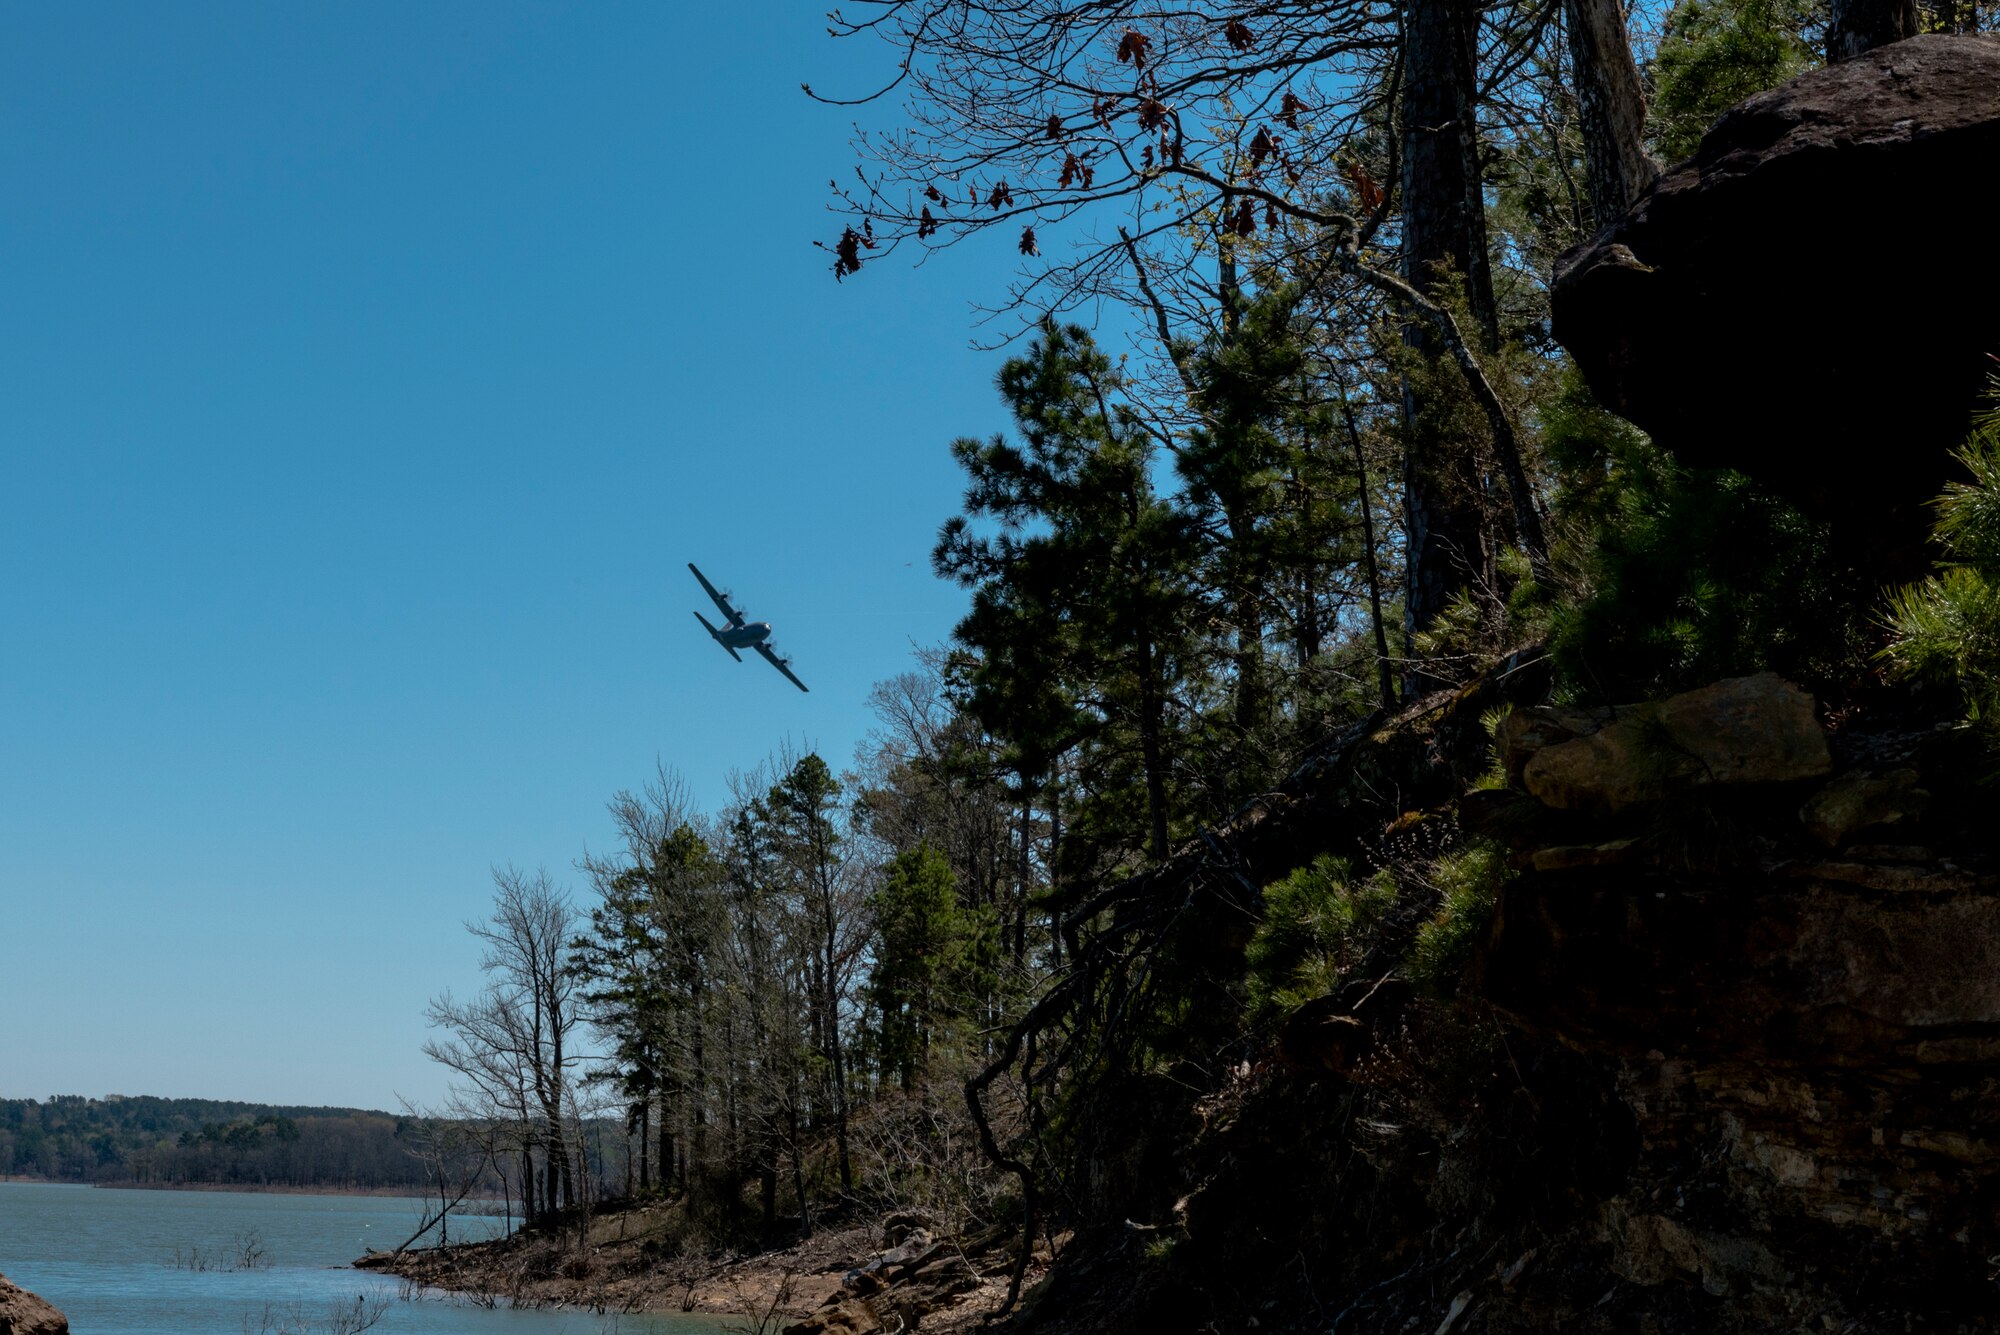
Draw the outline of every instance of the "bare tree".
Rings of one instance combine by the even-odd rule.
[[[496,893],[491,918],[466,927],[486,947],[480,963],[489,982],[473,1002],[459,1003],[447,993],[431,1002],[426,1018],[446,1035],[425,1045],[426,1054],[461,1076],[461,1093],[511,1121],[519,1132],[524,1216],[529,1220],[572,1204],[576,1195],[576,1144],[565,1117],[573,1071],[584,1057],[577,1044],[582,1021],[578,979],[569,967],[569,948],[577,926],[574,908],[543,871],[528,875],[508,866],[495,871]],[[542,1151],[539,1210],[534,1183],[533,1152]]]
[[[405,1101],[401,1108],[408,1127],[406,1150],[423,1165],[430,1192],[436,1196],[434,1207],[426,1197],[415,1231],[393,1250],[404,1251],[435,1228],[440,1246],[448,1245],[450,1215],[473,1193],[492,1181],[495,1149],[501,1138],[500,1130],[487,1111],[471,1106],[462,1098],[446,1110],[420,1109]]]

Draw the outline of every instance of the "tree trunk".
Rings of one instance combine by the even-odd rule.
[[[638,1185],[640,1193],[646,1192],[650,1187],[649,1171],[650,1125],[650,1095],[641,1099],[637,1107],[638,1141]]]
[[[726,1010],[724,1017],[724,1083],[726,1146],[726,1162],[732,1175],[740,1177],[744,1155],[741,1138],[738,1080],[742,1065],[738,1055],[734,1010]]]
[[[1478,5],[1471,0],[1409,0],[1403,15],[1404,59],[1402,117],[1403,270],[1419,292],[1434,292],[1440,268],[1448,267],[1463,278],[1469,307],[1489,351],[1498,344],[1497,312],[1487,246],[1476,117]],[[1420,325],[1411,326],[1428,338]]]
[[[690,997],[691,1049],[693,1082],[692,1099],[692,1126],[693,1156],[697,1164],[707,1164],[707,1077],[705,1044],[706,1036],[703,1015],[705,991],[699,965],[690,963]]]
[[[833,1087],[838,1165],[844,1198],[853,1195],[853,1180],[849,1142],[849,1111],[845,1077],[845,1060],[836,1018],[831,1031],[829,1048],[832,1061],[831,1079]]]
[[[1914,0],[1830,0],[1826,45],[1826,60],[1830,64],[1852,59],[1874,48],[1917,35],[1919,30],[1918,11]]]
[[[1049,787],[1050,836],[1047,863],[1050,885],[1049,933],[1052,965],[1060,973],[1064,957],[1061,924],[1061,907],[1059,866],[1062,834],[1060,769],[1061,760],[1054,761],[1054,780]]]
[[[1574,84],[1584,140],[1594,225],[1604,227],[1621,214],[1658,174],[1659,165],[1646,150],[1643,139],[1646,105],[1620,0],[1564,0]]]
[[[1150,833],[1150,850],[1156,862],[1165,863],[1170,847],[1164,774],[1164,756],[1161,736],[1164,710],[1156,663],[1158,655],[1150,636],[1145,636],[1139,645],[1141,697],[1139,727],[1141,754],[1148,809]]]
[[[830,1060],[839,1172],[844,1196],[852,1196],[853,1184],[849,1143],[849,1115],[845,1065],[839,1027],[839,1004],[837,970],[838,926],[835,915],[834,888],[829,879],[832,848],[822,842],[816,851],[822,911],[824,1039],[826,1052]]]
[[[1394,712],[1397,702],[1383,612],[1376,542],[1369,492],[1369,480],[1363,442],[1350,404],[1343,391],[1340,404],[1354,456],[1363,532],[1365,566],[1370,603],[1372,628],[1376,647],[1377,671],[1381,706],[1385,711]]]
[[[1265,714],[1264,683],[1264,646],[1265,614],[1261,595],[1263,580],[1269,576],[1265,569],[1246,569],[1247,562],[1230,562],[1235,569],[1237,587],[1232,592],[1235,625],[1232,655],[1235,686],[1233,722],[1240,739],[1261,734]],[[1239,509],[1226,516],[1233,545],[1243,549],[1256,542],[1255,519]]]
[[[1033,800],[1032,787],[1025,772],[1021,777],[1021,801],[1015,901],[1013,907],[1012,942],[1011,955],[1017,967],[1025,959],[1027,906],[1030,895],[1031,863],[1031,819]]]
[[[1467,300],[1488,349],[1497,344],[1497,326],[1478,173],[1478,137],[1475,117],[1477,8],[1466,0],[1410,0],[1403,14],[1404,57],[1402,182],[1403,226],[1402,266],[1405,278],[1420,294],[1435,294],[1443,273],[1455,272],[1465,283]],[[1407,554],[1406,633],[1411,636],[1428,629],[1469,580],[1481,542],[1480,486],[1466,442],[1418,437],[1419,404],[1406,384],[1403,407],[1408,439],[1404,481]],[[1403,330],[1405,344],[1431,357],[1442,350],[1428,326],[1414,319]],[[1437,684],[1413,669],[1405,693],[1416,694]]]
[[[562,1198],[560,1190],[560,1160],[566,1156],[559,1154],[557,1144],[552,1140],[545,1150],[543,1196],[548,1213],[553,1214],[560,1210]]]
[[[800,1139],[800,1130],[796,1097],[788,1109],[790,1159],[795,1192],[799,1213],[801,1236],[809,1238],[813,1230],[812,1217],[804,1180]]]

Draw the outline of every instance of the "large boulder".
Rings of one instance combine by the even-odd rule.
[[[1538,800],[1557,809],[1615,812],[1703,785],[1787,783],[1827,775],[1832,758],[1810,694],[1769,672],[1723,681],[1660,701],[1589,711],[1542,707],[1515,711],[1502,720],[1496,739],[1503,764]]]
[[[1825,519],[1884,576],[1901,579],[1922,567],[1927,503],[1956,472],[1949,452],[1962,442],[2000,348],[2000,269],[1985,254],[2000,212],[1993,195],[2000,158],[2000,39],[1925,35],[1882,47],[1753,97],[1727,112],[1707,134],[1694,158],[1664,174],[1624,217],[1559,259],[1553,290],[1553,328],[1599,397],[1693,467],[1738,469]]]
[[[63,1313],[39,1297],[22,1289],[0,1276],[0,1335],[68,1335],[69,1325]]]

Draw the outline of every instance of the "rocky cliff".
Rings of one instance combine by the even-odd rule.
[[[1906,1314],[1982,1317],[1996,1305],[1988,1262],[2000,1217],[2000,909],[1988,791],[1960,732],[1910,715],[1851,719],[1821,733],[1802,694],[1771,677],[1730,683],[1602,720],[1549,709],[1526,710],[1501,728],[1502,758],[1552,816],[1582,805],[1594,810],[1594,844],[1523,846],[1524,874],[1505,888],[1479,965],[1478,990],[1516,1024],[1586,1055],[1610,1077],[1636,1134],[1629,1187],[1600,1203],[1595,1220],[1612,1274],[1636,1286],[1696,1285],[1748,1329],[1794,1328],[1805,1317],[1831,1324]]]
[[[1294,1014],[1183,1117],[1129,1118],[1116,1134],[1164,1179],[1120,1224],[1086,1231],[1027,1310],[1031,1330],[1226,1328],[1505,1331],[1989,1330],[2000,1312],[1992,1259],[2000,1240],[2000,888],[1987,760],[1951,722],[1891,693],[1835,718],[1799,688],[1766,673],[1643,704],[1593,710],[1517,705],[1495,730],[1503,787],[1484,786],[1383,822],[1372,843],[1439,822],[1502,844],[1514,867],[1456,998],[1430,999],[1393,974],[1364,977]],[[1281,829],[1342,842],[1362,805],[1338,797],[1361,769],[1375,786],[1388,756],[1415,760],[1509,681],[1535,680],[1516,663],[1459,696],[1388,724],[1265,814],[1247,847],[1287,861]],[[1462,783],[1470,767],[1438,764],[1433,780]],[[1420,764],[1402,792],[1424,792]]]

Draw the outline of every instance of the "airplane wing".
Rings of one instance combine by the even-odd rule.
[[[733,629],[744,625],[744,618],[741,612],[731,605],[727,598],[712,585],[693,563],[689,562],[687,566],[721,611]]]
[[[694,614],[704,627],[724,650],[738,662],[742,661],[735,649],[722,639],[717,629],[703,618],[699,612],[695,612]]]
[[[803,692],[810,692],[804,683],[790,670],[787,660],[781,658],[766,644],[757,644],[754,649]]]

